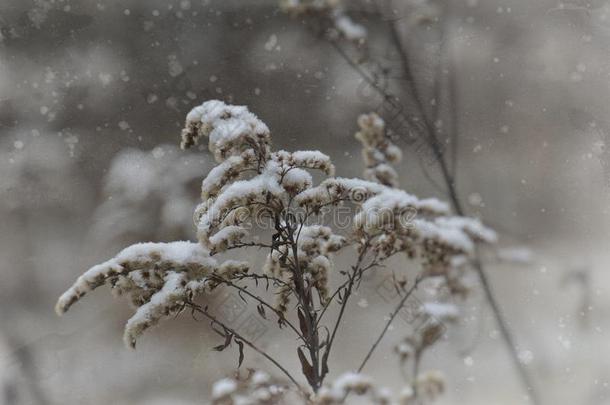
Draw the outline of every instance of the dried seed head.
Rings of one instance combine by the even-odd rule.
[[[364,177],[369,180],[391,187],[398,187],[398,175],[391,164],[400,162],[402,155],[401,151],[388,138],[385,133],[385,122],[375,113],[361,115],[358,119],[358,124],[360,129],[354,136],[361,142],[363,147],[362,154],[366,167]]]

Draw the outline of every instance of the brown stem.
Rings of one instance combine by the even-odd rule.
[[[320,348],[318,331],[316,327],[316,316],[313,305],[311,292],[306,289],[303,274],[298,257],[298,235],[300,235],[300,228],[296,239],[295,240],[292,221],[290,221],[286,217],[286,227],[288,235],[288,241],[291,246],[294,264],[293,268],[294,272],[295,289],[303,310],[306,327],[306,346],[309,352],[313,374],[309,382],[314,392],[317,392],[321,385],[319,355]]]

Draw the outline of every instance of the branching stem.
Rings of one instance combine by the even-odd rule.
[[[302,394],[306,397],[308,396],[306,391],[302,387],[284,366],[263,350],[259,348],[252,342],[224,323],[199,305],[194,303],[187,304],[194,310],[202,314],[212,322],[220,326],[225,330],[234,335],[238,339],[255,351],[264,357],[273,364],[286,375],[289,380],[293,383]]]
[[[241,292],[247,295],[258,302],[265,307],[269,309],[277,315],[280,318],[281,322],[289,326],[297,335],[301,339],[305,342],[305,338],[302,335],[291,322],[284,317],[284,315],[270,304],[260,297],[250,292],[249,290],[234,283],[229,280],[226,280],[220,277],[214,277],[213,279],[219,282],[236,289]]]
[[[456,190],[453,177],[444,158],[442,148],[426,113],[411,71],[409,60],[399,35],[397,27],[397,21],[389,21],[391,37],[400,56],[407,85],[412,96],[424,127],[426,141],[430,147],[434,156],[440,167],[450,201],[456,213],[464,216],[464,211]],[[502,338],[509,352],[520,379],[530,396],[531,402],[536,405],[540,403],[533,383],[526,370],[519,360],[511,330],[505,320],[492,290],[479,256],[477,251],[474,261],[474,267],[480,280],[485,295],[500,329]],[[389,94],[383,89],[360,67],[358,63],[352,60],[336,42],[330,41],[334,48],[361,78],[386,101],[396,102],[397,98]],[[412,121],[401,110],[399,114],[409,122]]]

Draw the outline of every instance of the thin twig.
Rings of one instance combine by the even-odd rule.
[[[272,245],[256,242],[245,242],[243,243],[239,243],[231,245],[227,247],[227,250],[237,249],[247,247],[252,247],[265,248],[269,249],[272,248]]]
[[[232,277],[239,280],[244,279],[251,279],[256,281],[261,280],[272,283],[275,285],[279,285],[287,287],[292,287],[289,283],[284,280],[271,276],[265,274],[248,273],[244,274],[237,274]]]
[[[358,372],[361,372],[385,335],[389,328],[391,324],[400,311],[404,306],[407,300],[416,289],[423,278],[419,275],[415,280],[415,281],[412,287],[407,291],[393,311],[390,316],[390,319],[386,323],[382,331],[374,343],[369,350],[367,354],[358,368]]]
[[[436,104],[434,120],[437,122],[442,119],[443,107],[443,100],[446,100],[449,114],[448,119],[448,124],[442,126],[449,128],[449,137],[451,157],[450,159],[451,167],[450,173],[453,184],[456,186],[458,151],[459,129],[458,104],[457,96],[455,67],[453,63],[453,58],[451,38],[448,34],[450,28],[451,2],[447,2],[444,6],[443,14],[443,20],[439,25],[439,36],[438,59],[434,93]],[[446,86],[446,97],[443,97],[443,79],[445,72],[447,73]]]
[[[349,275],[347,280],[340,284],[329,298],[327,302],[318,316],[317,324],[319,324],[324,315],[334,300],[335,297],[339,294],[351,283],[356,281],[356,280],[360,281],[362,278],[362,276],[366,271],[378,266],[381,266],[380,262],[374,260],[372,263],[366,266],[359,269],[359,270],[354,272],[354,274],[357,272],[357,278],[353,280]],[[389,258],[394,255],[393,254],[386,257]]]
[[[456,68],[454,65],[452,55],[449,49],[448,68],[449,72],[448,81],[448,89],[449,107],[450,115],[449,119],[451,127],[450,133],[451,139],[451,165],[452,181],[455,188],[457,185],[458,160],[459,144],[459,134],[460,130],[459,115],[458,110],[459,112],[458,92],[456,80]]]
[[[323,358],[323,363],[327,363],[327,361],[330,355],[333,344],[347,306],[347,303],[351,295],[359,268],[366,254],[368,246],[368,243],[363,246],[358,258],[356,265],[352,267],[352,274],[348,275],[349,281],[344,293],[341,304],[340,310],[337,318],[335,322],[331,336],[327,344]],[[328,372],[327,368],[325,371]]]
[[[486,297],[494,314],[502,336],[508,346],[512,349],[510,352],[510,357],[517,371],[521,381],[525,387],[530,396],[532,404],[541,404],[536,390],[526,370],[523,366],[516,352],[516,344],[512,332],[504,319],[503,314],[494,295],[491,285],[479,259],[477,253],[473,263],[481,282]]]
[[[447,2],[444,7],[444,21],[441,26],[441,40],[439,53],[439,57],[446,62],[448,75],[447,80],[447,98],[449,114],[449,132],[451,148],[451,167],[452,181],[455,188],[457,185],[456,181],[457,175],[458,151],[460,126],[459,119],[459,107],[457,83],[456,76],[457,76],[456,67],[454,60],[453,43],[448,33],[451,29],[451,25],[453,10],[453,3]]]

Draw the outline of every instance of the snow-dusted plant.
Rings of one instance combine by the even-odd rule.
[[[59,299],[56,310],[61,315],[87,292],[107,283],[118,295],[127,295],[137,310],[125,327],[125,343],[133,348],[139,335],[162,319],[186,310],[206,317],[225,340],[216,350],[222,350],[234,343],[239,347],[240,365],[247,346],[270,361],[304,394],[320,400],[338,390],[345,394],[361,391],[358,384],[351,388],[350,379],[338,389],[323,384],[331,368],[331,354],[336,338],[344,324],[344,313],[364,274],[384,264],[388,258],[399,255],[422,265],[420,273],[403,275],[408,282],[397,283],[396,287],[402,298],[398,307],[394,309],[391,321],[422,279],[433,277],[449,282],[474,252],[477,242],[494,242],[495,234],[475,219],[451,216],[447,204],[433,198],[421,199],[395,187],[398,176],[385,177],[387,162],[397,161],[400,155],[391,144],[380,139],[380,118],[371,115],[361,117],[359,138],[364,144],[368,172],[375,181],[334,176],[335,168],[329,156],[317,151],[274,151],[271,146],[271,135],[267,125],[243,106],[233,106],[214,99],[196,107],[188,114],[182,134],[182,148],[188,148],[205,141],[218,164],[202,182],[202,201],[194,212],[199,242],[145,243],[128,247],[111,260],[87,270]],[[303,388],[294,370],[287,370],[275,357],[232,328],[207,307],[197,303],[196,298],[222,285],[234,289],[257,306],[259,314],[268,320],[271,313],[280,328],[286,328],[297,337],[296,353],[310,390]],[[216,259],[231,250],[250,248],[267,251],[263,269],[254,268],[252,262]],[[347,207],[353,209],[350,228],[323,223],[328,214]],[[338,268],[334,257],[341,252],[351,253],[356,258],[348,268]],[[226,382],[216,389],[230,396],[239,385]],[[362,370],[387,329],[388,324],[360,364]],[[276,296],[275,302],[268,302],[263,296],[264,289],[272,289]],[[328,308],[339,305],[338,315],[331,317]],[[313,171],[323,179],[314,184]],[[272,232],[263,232],[269,224]],[[379,399],[379,391],[372,396]]]
[[[294,391],[284,383],[273,378],[265,372],[258,370],[249,369],[245,376],[241,376],[240,373],[236,373],[235,377],[229,377],[221,379],[215,382],[212,388],[211,399],[211,404],[216,405],[229,405],[238,404],[261,405],[269,405],[284,402],[290,399],[295,402],[301,400],[303,397],[296,396]]]
[[[213,384],[210,405],[268,405],[276,404],[313,405],[341,405],[350,403],[349,399],[354,396],[361,400],[357,402],[375,405],[416,405],[433,401],[444,391],[444,380],[441,373],[433,371],[428,371],[420,374],[412,386],[406,386],[398,392],[394,392],[390,389],[381,385],[372,378],[363,374],[352,372],[346,372],[338,376],[331,382],[321,387],[317,394],[310,397],[303,396],[293,388],[273,378],[265,372],[249,369],[247,374],[243,376],[238,373],[233,377],[222,378]]]

